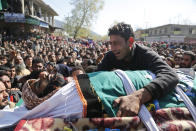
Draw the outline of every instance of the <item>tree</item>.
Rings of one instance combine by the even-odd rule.
[[[90,30],[86,28],[81,28],[78,32],[79,37],[84,38],[88,38],[90,34]]]
[[[71,16],[67,15],[69,16],[65,17],[65,23],[64,28],[67,33],[71,36],[73,36],[73,29],[74,29],[72,25],[72,20]]]
[[[109,39],[108,35],[103,35],[105,36],[102,36],[101,40],[106,41],[110,40]]]
[[[95,20],[97,13],[102,9],[104,4],[103,0],[71,0],[71,2],[70,2],[73,7],[72,11],[71,12],[71,16],[68,15],[65,19],[65,29],[69,34],[75,38],[77,37],[79,32],[81,28],[89,29],[89,28],[94,20]]]

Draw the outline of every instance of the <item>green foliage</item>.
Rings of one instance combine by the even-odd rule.
[[[110,40],[109,39],[108,35],[105,35],[101,37],[101,40],[106,41]]]
[[[103,0],[71,0],[70,3],[73,7],[70,17],[69,14],[65,19],[65,30],[69,35],[74,37],[75,38],[80,37],[86,35],[86,34],[81,34],[84,33],[84,30],[82,31],[80,31],[81,29],[89,30],[90,27],[92,22],[96,19],[96,16],[101,9],[102,9],[104,4]],[[87,33],[89,31],[85,32]]]
[[[78,37],[83,38],[88,38],[90,34],[90,30],[86,28],[81,28],[78,32]]]

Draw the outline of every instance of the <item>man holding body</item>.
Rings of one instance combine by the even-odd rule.
[[[109,31],[111,50],[107,53],[102,61],[98,66],[98,71],[110,71],[115,69],[128,70],[149,70],[156,75],[156,79],[146,86],[130,95],[117,98],[114,102],[114,106],[119,105],[119,109],[116,116],[129,116],[139,114],[140,106],[153,99],[159,98],[166,94],[175,88],[178,82],[178,78],[176,74],[152,49],[142,46],[133,43],[134,33],[133,35],[133,30],[129,24],[120,23],[116,25],[109,29]]]

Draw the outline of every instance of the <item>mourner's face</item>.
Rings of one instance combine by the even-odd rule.
[[[52,54],[50,58],[51,60],[50,61],[52,62],[56,62],[56,58],[55,54]]]
[[[48,66],[47,64],[47,71],[51,73],[54,69],[54,66],[53,66],[49,64]]]
[[[18,64],[22,64],[23,62],[23,60],[21,56],[17,56],[16,59],[16,63]]]
[[[16,73],[15,68],[12,68],[10,71],[10,77],[13,78],[15,77]]]
[[[60,60],[62,58],[62,54],[60,53],[56,56],[56,60]]]
[[[31,66],[32,66],[32,57],[30,57],[26,59],[25,64]]]
[[[6,92],[6,88],[4,84],[1,82],[0,83],[0,109],[3,109],[7,104],[8,106],[8,93]]]
[[[32,69],[33,67],[33,71],[41,71],[43,68],[43,64],[41,63],[35,63],[34,65],[33,63]]]
[[[111,51],[113,52],[116,58],[116,59],[121,60],[123,59],[129,54],[130,50],[128,41],[127,41],[122,37],[119,35],[111,35],[110,38]]]
[[[179,67],[184,68],[191,68],[192,64],[191,56],[187,55],[184,55],[182,61],[181,62],[181,66]]]
[[[6,60],[5,58],[1,60],[1,64],[3,65],[7,63],[7,58]]]
[[[7,75],[3,75],[1,78],[2,82],[3,82],[7,89],[11,89],[11,83],[10,79]]]

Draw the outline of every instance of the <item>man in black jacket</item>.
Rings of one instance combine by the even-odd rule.
[[[178,82],[178,78],[174,70],[167,65],[160,57],[160,56],[151,49],[137,44],[132,43],[134,42],[133,38],[134,38],[133,30],[129,24],[120,23],[116,25],[109,29],[109,34],[111,47],[111,51],[107,52],[101,63],[98,66],[98,71],[108,71],[116,69],[127,70],[149,70],[156,74],[156,78],[149,84],[143,88],[137,91],[130,95],[120,97],[114,101],[114,106],[119,105],[119,109],[116,116],[127,116],[139,114],[138,113],[141,105],[153,99],[159,98],[168,93],[175,88]]]
[[[26,81],[30,79],[38,79],[40,74],[44,69],[44,62],[41,58],[37,57],[33,59],[32,64],[32,68],[33,72],[32,70],[31,74],[25,76],[19,79],[19,82],[23,84],[25,84]]]

